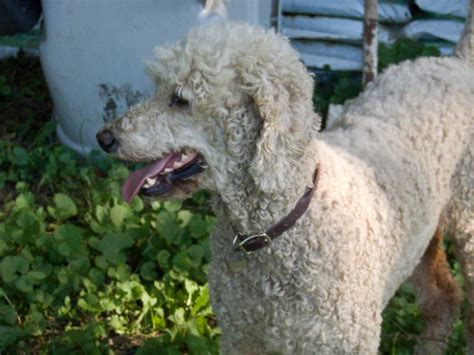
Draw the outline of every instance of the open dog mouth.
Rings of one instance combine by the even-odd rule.
[[[140,194],[151,197],[156,197],[166,195],[176,186],[183,188],[185,184],[191,182],[191,178],[207,169],[207,165],[201,154],[191,149],[186,149],[180,152],[170,152],[162,158],[146,166],[131,173],[125,182],[122,189],[122,194],[125,201],[130,202],[136,195]]]

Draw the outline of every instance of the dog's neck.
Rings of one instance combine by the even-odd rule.
[[[316,167],[319,163],[314,142],[308,148],[305,154],[295,169],[285,172],[287,184],[277,191],[262,191],[257,184],[248,173],[245,168],[236,171],[232,176],[231,180],[220,192],[220,198],[222,202],[223,211],[218,214],[227,220],[237,232],[248,233],[259,233],[264,232],[283,218],[292,210],[307,188],[312,186],[313,178]],[[274,173],[282,173],[269,171],[269,174]]]

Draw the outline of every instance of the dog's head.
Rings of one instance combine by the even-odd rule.
[[[313,80],[286,39],[272,32],[237,23],[215,23],[192,30],[184,40],[172,46],[155,49],[156,58],[148,64],[147,70],[158,87],[153,98],[131,109],[122,117],[104,127],[97,135],[99,143],[105,150],[121,159],[149,163],[146,167],[131,174],[124,187],[124,196],[128,201],[139,192],[145,195],[183,197],[202,187],[217,191],[234,180],[251,179],[260,190],[269,191],[284,187],[286,173],[295,169],[309,142],[319,128],[320,122],[312,107]]]

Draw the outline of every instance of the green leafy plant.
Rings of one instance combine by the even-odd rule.
[[[153,202],[148,209],[138,197],[129,206],[120,199],[120,185],[129,171],[124,165],[108,160],[91,158],[87,163],[79,163],[72,152],[58,145],[48,146],[42,143],[27,150],[7,141],[2,141],[0,179],[9,192],[5,198],[0,220],[0,324],[0,350],[30,348],[33,341],[40,351],[81,351],[87,353],[101,353],[105,348],[101,339],[122,336],[133,337],[137,333],[157,336],[161,348],[207,349],[216,353],[219,333],[211,311],[206,280],[206,272],[210,257],[207,236],[214,222],[214,216],[182,208],[179,202]]]

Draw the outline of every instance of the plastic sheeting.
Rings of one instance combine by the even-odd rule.
[[[342,44],[322,42],[316,42],[299,40],[295,40],[291,42],[293,46],[300,54],[300,56],[305,65],[309,67],[322,68],[328,64],[332,70],[341,71],[358,71],[362,69],[363,59],[363,52],[361,47],[346,44]]]
[[[362,19],[364,16],[364,0],[282,0],[282,10],[285,12],[324,15],[328,16],[357,18]],[[399,1],[380,1],[379,6],[379,21],[391,23],[407,23],[411,18],[411,14],[408,5],[408,1],[401,0]]]
[[[299,51],[302,59],[308,67],[323,68],[326,64],[336,71],[361,70],[363,65],[363,53],[362,49],[363,31],[364,0],[282,0],[282,8],[285,13],[281,21],[281,30],[283,34],[291,38],[293,46]],[[423,17],[412,20],[412,16],[408,7],[408,0],[379,0],[379,18],[383,24],[379,26],[378,40],[383,43],[391,44],[398,38],[406,37],[437,47],[443,56],[451,54],[464,26],[464,21],[456,17],[466,17],[468,0],[415,0],[416,4],[425,12]]]
[[[449,16],[462,17],[467,17],[468,11],[468,0],[416,0],[415,3],[424,11],[430,12],[436,14]]]
[[[363,21],[344,18],[316,17],[298,16],[285,16],[282,20],[282,33],[291,38],[298,38],[349,42],[362,43],[363,37]],[[391,43],[395,41],[395,37],[385,26],[379,25],[378,40],[384,43]]]
[[[450,20],[428,19],[414,21],[405,26],[402,31],[403,36],[416,40],[435,40],[439,39],[454,43],[458,41],[464,26],[464,23],[460,21]]]

